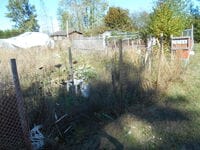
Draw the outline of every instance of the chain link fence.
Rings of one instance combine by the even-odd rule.
[[[15,59],[12,63],[11,61],[12,66],[13,66],[16,70],[14,71],[13,72],[13,67],[12,68],[13,79],[10,74],[10,77],[6,80],[11,80],[5,83],[3,77],[0,77],[0,129],[0,149],[3,150],[15,150],[21,149],[19,150],[27,149],[31,149],[31,144],[29,138],[29,127],[27,121],[25,109],[24,104],[22,97],[20,93],[20,86],[15,83],[19,83],[18,78],[17,72],[15,64]]]

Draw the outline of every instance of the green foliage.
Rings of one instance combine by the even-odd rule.
[[[97,74],[95,70],[92,66],[88,65],[84,65],[77,67],[74,72],[76,78],[79,79],[83,79],[84,81],[88,81],[92,79],[96,78]]]
[[[131,18],[129,16],[129,11],[121,8],[119,7],[110,7],[108,12],[104,19],[105,25],[111,29],[114,30],[127,31],[131,31],[133,30],[133,26]]]
[[[85,36],[89,36],[93,35],[93,36],[101,34],[108,30],[109,28],[104,25],[100,25],[98,26],[97,26],[91,29],[86,30],[84,33]]]
[[[7,7],[8,11],[9,12],[5,15],[9,18],[11,18],[11,19],[15,24],[14,26],[18,29],[24,32],[25,31],[39,31],[39,26],[36,19],[37,16],[35,12],[36,12],[35,7],[29,3],[29,0],[9,0]]]
[[[70,6],[69,8],[70,3],[66,0],[65,2],[65,0],[61,0],[59,3],[59,5],[57,11],[57,16],[60,26],[60,27],[62,30],[66,30],[67,22],[68,21],[69,25],[68,23],[69,28],[71,28],[74,22],[73,21],[72,15],[70,13]]]
[[[155,7],[153,12],[150,17],[149,29],[152,34],[157,37],[159,37],[161,33],[163,33],[165,38],[168,39],[170,38],[170,35],[176,35],[174,36],[180,35],[183,30],[187,27],[189,22],[188,21],[187,8],[185,2],[187,1],[183,0],[179,1],[175,0],[158,0]]]
[[[66,24],[68,20],[71,20],[71,17],[69,13],[62,8],[60,6],[58,9],[57,16],[58,14],[58,18],[60,25],[60,26],[62,30],[66,30],[66,28],[67,24]]]
[[[80,1],[72,0],[61,0],[59,3],[58,11],[57,16],[58,14],[58,19],[60,23],[61,28],[64,29],[66,28],[66,21],[68,21],[69,29],[84,31],[88,29],[92,29],[96,26],[102,24],[104,15],[108,5],[106,1],[104,0],[78,0]]]
[[[14,29],[10,30],[4,30],[6,31],[0,30],[0,39],[3,39],[13,37],[18,35],[21,34],[21,31]]]
[[[148,26],[148,25],[150,18],[149,13],[145,11],[140,11],[142,12],[137,12],[133,14],[132,15],[133,22],[134,26],[137,30],[140,30]]]
[[[197,5],[195,8],[193,7],[190,8],[191,17],[194,28],[194,38],[195,42],[200,42],[200,9]]]
[[[140,11],[142,12],[139,12],[132,14],[133,24],[135,29],[139,32],[142,39],[146,40],[148,35],[149,35],[148,27],[149,25],[150,19],[150,15],[149,13],[145,11]]]
[[[198,19],[195,19],[193,24],[194,26],[194,38],[195,42],[198,42],[199,44],[200,40],[200,17],[199,15]]]

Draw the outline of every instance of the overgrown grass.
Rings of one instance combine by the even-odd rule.
[[[190,57],[190,63],[180,75],[179,73],[179,78],[175,78],[174,82],[168,82],[168,85],[166,89],[162,89],[158,97],[155,97],[154,101],[151,105],[145,106],[141,105],[141,104],[130,107],[126,115],[121,116],[118,120],[106,126],[105,129],[107,133],[114,137],[123,145],[124,145],[124,149],[200,149],[199,118],[200,113],[199,109],[200,101],[200,79],[199,64],[200,52],[199,45],[196,45],[195,50],[195,56]],[[112,148],[112,144],[107,141],[107,148],[110,149]]]
[[[71,142],[61,142],[62,146],[70,148],[72,143],[78,143],[79,148],[94,148],[97,144],[97,148],[102,149],[177,149],[198,148],[200,139],[199,114],[200,103],[198,102],[200,98],[199,91],[200,75],[199,66],[200,68],[199,57],[200,59],[199,47],[196,47],[196,55],[191,57],[190,63],[186,68],[182,68],[180,60],[172,61],[166,57],[162,58],[159,83],[157,83],[159,56],[156,52],[152,59],[151,68],[144,65],[144,56],[133,50],[124,51],[123,56],[123,63],[121,67],[119,65],[119,55],[118,50],[106,52],[95,52],[72,51],[74,64],[74,68],[84,65],[88,65],[94,68],[97,75],[95,78],[89,81],[91,85],[91,94],[89,98],[85,99],[80,96],[74,96],[67,92],[66,88],[62,83],[67,80],[69,73],[68,54],[67,50],[51,50],[34,48],[29,50],[20,50],[14,51],[0,50],[0,77],[0,82],[11,81],[9,62],[9,58],[16,58],[17,62],[21,85],[31,125],[36,124],[44,124],[47,128],[45,132],[48,133],[52,130],[47,127],[55,121],[54,114],[56,110],[59,117],[67,113],[83,109],[85,113],[89,116],[89,120],[86,119],[82,122],[75,125],[73,133],[67,138]],[[120,109],[122,100],[124,104],[124,112]],[[91,123],[95,129],[90,129]],[[94,143],[89,147],[89,143]],[[78,104],[82,107],[77,107]]]

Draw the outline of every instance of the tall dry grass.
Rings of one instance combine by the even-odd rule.
[[[119,54],[118,49],[106,51],[86,51],[72,50],[73,60],[77,62],[73,64],[75,68],[82,65],[88,65],[93,67],[97,75],[96,78],[91,81],[91,96],[90,98],[93,104],[103,108],[108,108],[117,105],[120,93],[119,85],[122,84],[123,98],[126,103],[131,103],[140,99],[147,99],[153,94],[152,91],[155,91],[156,85],[156,80],[158,69],[159,58],[157,53],[151,57],[151,69],[147,68],[144,63],[144,55],[139,53],[133,49],[131,50],[124,50],[123,55],[123,65],[121,72],[119,69]],[[9,85],[12,80],[9,62],[11,58],[15,58],[17,62],[17,66],[24,97],[28,108],[28,112],[32,112],[34,110],[43,109],[43,105],[47,105],[45,109],[49,112],[55,110],[55,103],[62,99],[63,106],[63,110],[67,109],[66,106],[72,104],[71,99],[67,94],[66,88],[62,86],[62,82],[67,80],[69,73],[68,54],[68,50],[58,49],[51,50],[39,48],[31,48],[33,49],[9,50],[0,49],[0,82]],[[161,74],[159,82],[159,89],[165,90],[168,84],[174,80],[176,80],[181,72],[180,61],[176,60],[172,61],[166,57],[163,57],[161,64]],[[56,67],[57,64],[61,64],[61,67]],[[106,104],[106,107],[102,106]]]

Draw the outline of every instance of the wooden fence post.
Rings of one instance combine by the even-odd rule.
[[[160,76],[161,72],[162,62],[163,48],[163,33],[161,33],[160,38],[160,51],[159,56],[158,69],[157,78],[156,85],[157,90],[158,89],[160,82]]]
[[[19,115],[21,127],[23,134],[26,146],[27,146],[27,149],[32,149],[31,143],[29,137],[29,127],[26,116],[25,111],[24,101],[23,98],[20,85],[18,74],[16,61],[15,59],[11,59],[10,61],[11,65],[11,68],[13,80],[15,88],[16,96],[17,106],[17,110]]]
[[[69,59],[70,73],[70,80],[72,85],[71,89],[72,87],[72,91],[71,91],[73,95],[75,91],[74,82],[74,73],[73,69],[72,56],[71,47],[68,48]]]
[[[120,94],[120,109],[121,113],[123,113],[125,109],[125,103],[123,93],[123,50],[122,43],[122,39],[120,39],[119,42],[119,80],[120,92],[119,90]]]
[[[170,46],[171,60],[170,59],[172,65],[174,59],[175,53],[174,54],[172,39],[173,41],[173,35],[170,35]]]
[[[153,39],[151,35],[148,39],[147,37],[147,45],[145,57],[145,62],[144,66],[145,64],[145,70],[147,68],[148,73],[151,73],[151,56],[153,44]]]

